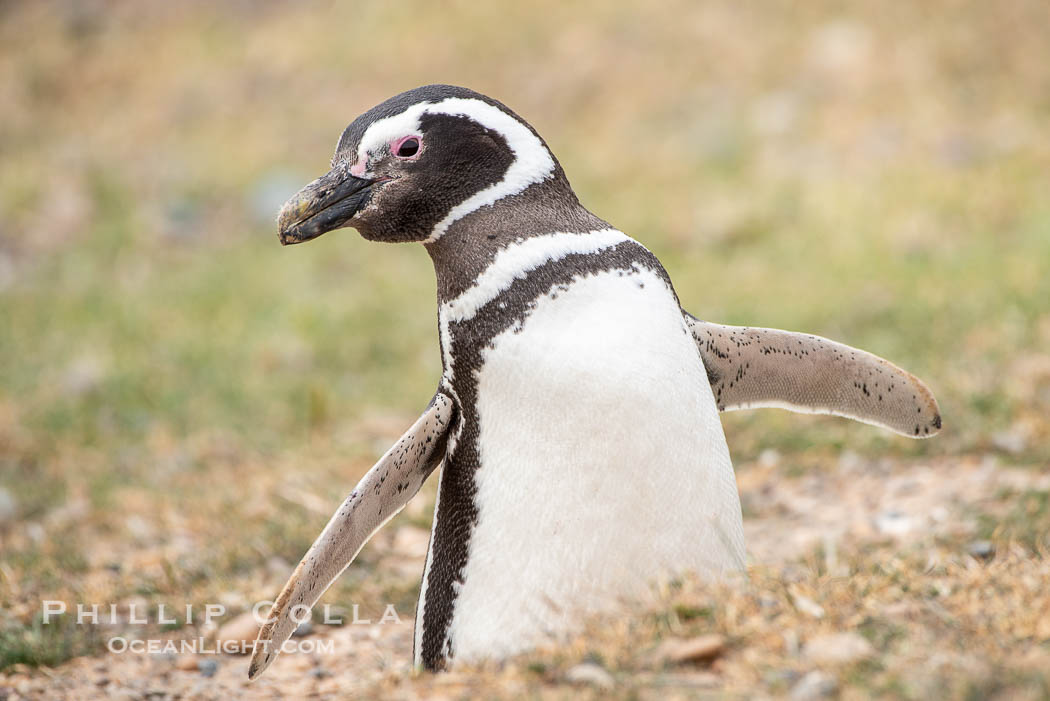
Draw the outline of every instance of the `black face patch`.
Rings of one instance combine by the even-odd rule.
[[[375,187],[367,207],[362,210],[351,224],[367,239],[391,242],[419,241],[428,238],[437,224],[457,205],[483,189],[500,181],[514,160],[514,155],[501,135],[461,115],[425,114],[419,119],[422,138],[418,154],[408,161],[386,152],[374,154],[369,164],[369,173],[385,180]],[[449,85],[429,85],[404,92],[369,110],[353,121],[342,134],[333,157],[333,166],[356,161],[361,139],[375,121],[398,115],[415,105],[424,103],[437,104],[448,98],[476,100],[495,107],[527,128],[546,149],[546,144],[536,131],[509,108],[494,99],[468,89]],[[530,187],[527,192],[553,182],[555,189],[545,194],[555,196],[550,202],[579,206],[556,157],[551,154],[555,166],[549,178]],[[521,213],[540,212],[544,207],[526,206]],[[489,207],[482,207],[476,214],[482,213]]]
[[[378,178],[391,179],[376,188],[368,207],[360,211],[353,224],[366,239],[389,242],[421,241],[428,238],[436,225],[456,206],[475,194],[500,181],[514,160],[514,155],[501,135],[464,116],[440,114],[424,114],[420,120],[424,146],[417,160],[402,160],[391,154],[386,154],[371,164],[371,173]]]

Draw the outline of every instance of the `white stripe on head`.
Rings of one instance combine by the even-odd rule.
[[[367,165],[369,154],[375,153],[382,147],[400,137],[421,132],[420,119],[425,112],[434,107],[434,103],[422,102],[411,106],[401,113],[375,121],[369,125],[362,136],[357,152],[357,165]]]
[[[499,108],[482,100],[470,98],[447,98],[437,103],[417,103],[399,114],[372,122],[363,135],[357,151],[357,165],[366,165],[368,155],[397,138],[420,132],[420,118],[425,114],[443,114],[464,116],[501,135],[514,155],[514,159],[501,180],[468,198],[454,207],[434,228],[426,242],[433,242],[440,238],[451,224],[468,214],[508,196],[520,193],[532,184],[538,183],[552,176],[555,166],[553,157],[538,137],[524,124]]]

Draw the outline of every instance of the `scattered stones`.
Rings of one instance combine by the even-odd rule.
[[[679,673],[656,673],[634,672],[629,676],[630,685],[640,687],[669,687],[692,688],[716,688],[722,686],[723,680],[719,675],[709,671],[704,670]]]
[[[871,644],[864,638],[858,634],[851,632],[841,632],[816,636],[804,644],[802,653],[808,660],[821,665],[849,664],[871,656],[875,652]]]
[[[800,675],[796,670],[790,669],[774,669],[763,674],[763,680],[767,685],[775,687],[783,687],[791,684],[797,681]]]
[[[895,536],[902,536],[911,532],[915,527],[915,521],[909,515],[899,511],[891,510],[878,514],[875,519],[875,525],[878,532],[888,535]]]
[[[977,540],[967,544],[967,552],[973,557],[979,559],[990,559],[995,555],[996,549],[994,544],[988,540]]]
[[[784,645],[784,652],[789,657],[797,657],[800,649],[799,638],[797,631],[789,628],[782,632],[782,637]]]
[[[125,529],[128,535],[137,542],[142,543],[150,541],[156,537],[156,530],[152,524],[144,518],[136,514],[132,514],[125,518]]]
[[[792,599],[795,606],[799,611],[813,618],[820,619],[824,617],[825,613],[824,608],[811,599],[801,594],[793,594]]]
[[[219,603],[226,607],[226,610],[246,609],[250,606],[250,602],[246,598],[243,593],[235,591],[229,590],[219,593],[217,599]]]
[[[790,693],[791,701],[813,701],[831,696],[836,693],[838,686],[836,679],[825,673],[818,670],[814,670],[808,673],[794,685]]]
[[[852,473],[862,471],[866,466],[865,460],[858,454],[852,450],[846,449],[840,454],[838,462],[838,469],[846,473]]]
[[[251,612],[245,612],[224,623],[217,631],[215,637],[216,643],[221,646],[221,651],[229,653],[247,654],[251,651],[259,631],[260,625]]]
[[[675,639],[667,640],[659,646],[656,656],[658,662],[680,664],[690,662],[695,663],[709,661],[724,653],[726,646],[726,641],[723,635],[715,634],[706,634],[687,640]]]
[[[834,19],[819,26],[811,33],[807,63],[822,73],[842,80],[864,69],[870,60],[872,43],[871,34],[865,24],[857,21],[845,19]]]
[[[772,469],[778,466],[781,460],[780,454],[777,450],[767,448],[761,452],[758,458],[758,463],[762,468]]]
[[[38,544],[43,542],[47,536],[46,529],[39,523],[34,521],[25,524],[24,528],[26,536],[34,543]]]
[[[707,671],[698,671],[694,672],[667,675],[666,678],[668,685],[685,687],[706,688],[714,688],[722,685],[722,680],[717,674]]]
[[[44,519],[46,529],[57,530],[84,520],[91,514],[91,506],[86,498],[77,496],[69,498],[66,502],[47,513]]]
[[[177,657],[174,664],[175,668],[184,671],[197,671],[199,668],[199,661],[196,655],[190,654],[185,654]]]
[[[566,681],[573,684],[590,685],[606,691],[612,690],[615,685],[615,681],[610,673],[601,666],[592,662],[585,662],[576,665],[567,671],[565,677]]]
[[[15,498],[7,489],[0,487],[0,526],[13,521],[17,513],[17,504]]]
[[[993,445],[999,450],[1014,455],[1022,453],[1025,451],[1028,445],[1028,436],[1026,431],[1019,427],[1014,427],[1008,430],[997,432],[991,436]]]
[[[823,544],[823,573],[832,573],[835,562],[849,559],[873,540],[885,549],[889,539],[875,530],[875,516],[890,509],[912,515],[918,525],[907,537],[925,543],[932,533],[954,535],[929,546],[929,569],[956,562],[965,554],[985,558],[990,544],[977,542],[973,524],[959,524],[959,505],[977,504],[988,511],[1011,504],[1007,498],[987,500],[1005,486],[1016,490],[1047,488],[1046,476],[970,458],[966,462],[953,459],[932,466],[912,465],[876,479],[862,470],[843,482],[834,470],[821,475],[821,481],[783,477],[783,473],[747,470],[753,481],[744,493],[770,495],[770,501],[757,501],[754,541],[767,547],[782,584],[749,589],[737,614],[750,615],[756,608],[768,623],[724,642],[725,650],[709,658],[703,657],[704,646],[680,631],[674,649],[683,651],[692,642],[695,656],[710,663],[673,664],[670,657],[659,667],[631,657],[632,667],[613,666],[617,653],[606,654],[599,641],[585,640],[583,649],[600,651],[610,668],[588,657],[580,670],[566,665],[519,677],[513,664],[500,669],[498,679],[462,674],[445,686],[442,675],[411,675],[412,626],[353,626],[350,607],[332,606],[332,615],[346,622],[342,629],[321,624],[323,612],[296,633],[311,631],[309,641],[336,640],[334,657],[303,652],[284,656],[254,688],[244,679],[247,660],[209,655],[148,658],[134,655],[102,655],[98,671],[85,671],[95,659],[70,660],[52,672],[60,682],[32,670],[25,696],[47,698],[48,685],[67,684],[71,697],[105,696],[139,698],[160,685],[174,698],[229,698],[254,689],[272,688],[291,698],[349,692],[380,699],[393,683],[407,696],[446,689],[443,698],[459,698],[475,688],[495,696],[522,696],[537,686],[563,692],[604,696],[626,689],[655,697],[700,695],[692,689],[721,688],[802,699],[862,695],[882,672],[855,676],[848,661],[867,658],[867,644],[851,634],[825,635],[834,621],[839,630],[853,630],[853,624],[870,615],[876,619],[871,631],[878,648],[887,635],[908,635],[890,656],[875,658],[919,696],[934,697],[945,679],[980,680],[989,676],[969,658],[948,664],[937,662],[938,648],[955,645],[972,621],[1006,608],[1013,633],[1030,641],[1050,640],[1050,622],[1021,609],[1046,580],[1043,568],[999,541],[994,566],[952,567],[950,576],[922,577],[929,587],[874,597],[861,608],[821,574],[815,574],[814,546]],[[224,603],[230,613],[219,637],[229,638],[234,615],[246,609],[248,597],[272,596],[294,567],[277,557],[240,589],[208,593],[208,600]],[[169,546],[163,544],[140,552],[104,551],[90,560],[109,571],[132,573],[157,567],[144,557]],[[375,550],[381,571],[392,560],[408,562],[412,539],[426,534],[407,524],[392,532]],[[723,611],[718,594],[703,594],[675,607],[682,630],[703,631],[690,622],[707,617],[692,609]],[[971,603],[954,592],[988,584],[1016,584],[1010,593]],[[70,503],[48,519],[47,538],[55,537],[52,524],[67,524],[83,505],[74,489]],[[628,645],[657,650],[661,641],[646,630],[628,632]],[[135,509],[150,525],[169,521],[162,513]],[[797,532],[789,525],[811,530],[807,541],[785,541],[782,536]],[[359,614],[376,622],[381,612],[370,598]],[[920,555],[903,560],[918,577],[924,570]],[[134,602],[140,617],[152,600],[121,601],[122,613]],[[0,689],[18,684],[10,668],[0,674]],[[271,570],[279,581],[256,592],[250,582],[266,580]],[[781,507],[784,491],[796,494],[798,509]],[[953,632],[946,642],[924,635],[949,627]],[[244,639],[249,648],[258,626],[249,621]],[[28,520],[13,531],[16,538],[27,538]],[[1001,657],[982,662],[990,669],[1001,664]],[[1045,670],[1042,658],[1023,665]],[[765,691],[748,686],[752,679],[765,686]],[[934,499],[934,486],[949,493]],[[413,538],[397,535],[403,527]]]

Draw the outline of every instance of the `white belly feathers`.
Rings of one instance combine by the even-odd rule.
[[[508,329],[493,339],[478,373],[479,468],[476,474],[478,521],[469,543],[469,557],[458,592],[450,637],[457,661],[510,654],[567,630],[587,612],[606,608],[619,597],[641,594],[654,577],[688,570],[708,574],[743,568],[744,550],[739,501],[727,447],[707,376],[679,308],[664,280],[645,268],[591,275],[539,298],[522,325]]]

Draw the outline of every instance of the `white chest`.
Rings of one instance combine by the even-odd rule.
[[[659,277],[645,269],[627,274],[611,272],[576,280],[569,288],[543,296],[521,326],[502,332],[484,352],[484,364],[478,372],[479,468],[476,474],[478,521],[470,541],[468,562],[458,594],[450,633],[457,660],[508,654],[536,643],[546,635],[569,631],[587,612],[606,607],[618,597],[640,594],[654,577],[688,570],[709,574],[743,567],[744,553],[739,502],[724,436],[705,372],[673,296]]]

